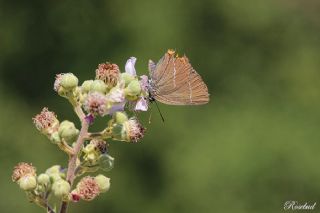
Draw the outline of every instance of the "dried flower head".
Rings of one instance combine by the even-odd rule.
[[[98,183],[96,181],[94,177],[87,176],[87,177],[82,178],[78,184],[77,185],[76,190],[72,192],[74,198],[77,193],[79,195],[81,199],[88,201],[92,200],[97,196],[98,196],[100,192]]]
[[[39,131],[47,131],[50,129],[52,129],[57,130],[58,128],[59,122],[56,117],[55,113],[48,110],[46,107],[42,109],[41,113],[36,115],[33,119],[33,121],[36,127]]]
[[[106,141],[99,139],[92,139],[90,142],[90,144],[94,145],[95,150],[98,152],[102,153],[102,154],[107,152],[107,145]]]
[[[132,118],[127,121],[123,123],[125,129],[127,141],[128,140],[132,142],[137,142],[144,136],[145,130],[146,130],[136,118]]]
[[[89,93],[89,94],[86,99],[83,106],[84,106],[84,108],[87,112],[92,114],[93,115],[97,115],[104,116],[107,112],[107,100],[106,96],[102,94],[97,92],[92,92],[94,93]]]
[[[118,65],[107,62],[108,63],[105,63],[99,64],[97,69],[96,70],[96,79],[98,79],[104,81],[109,87],[113,87],[116,86],[119,80],[120,75],[120,71]]]
[[[13,171],[12,178],[13,182],[17,182],[18,181],[23,177],[31,175],[32,176],[36,176],[36,171],[35,167],[32,166],[32,164],[24,163],[25,162],[21,162],[17,165],[15,166]]]

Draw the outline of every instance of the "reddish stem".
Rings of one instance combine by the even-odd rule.
[[[73,149],[73,153],[74,154],[70,155],[68,166],[67,175],[66,179],[70,184],[71,187],[73,183],[73,182],[75,178],[76,163],[77,161],[78,155],[81,150],[82,146],[84,142],[85,136],[86,136],[88,132],[89,124],[85,119],[85,116],[81,108],[79,107],[75,107],[75,110],[81,121],[81,129],[75,146]],[[64,201],[61,203],[60,213],[65,213],[67,212],[68,202]]]

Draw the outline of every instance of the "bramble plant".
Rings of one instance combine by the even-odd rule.
[[[141,124],[136,117],[129,118],[127,113],[123,110],[146,111],[148,108],[147,102],[148,94],[147,87],[148,76],[143,76],[137,77],[135,67],[136,58],[132,57],[127,61],[125,68],[126,72],[121,73],[117,64],[105,63],[99,64],[96,73],[95,80],[87,80],[83,82],[81,86],[78,86],[78,79],[73,73],[62,73],[57,75],[54,84],[54,90],[62,97],[66,98],[71,104],[74,110],[81,122],[81,128],[79,131],[73,122],[67,120],[63,121],[59,121],[55,113],[51,111],[46,107],[37,115],[33,119],[36,128],[54,144],[69,156],[68,168],[66,169],[59,165],[54,165],[39,175],[36,174],[36,168],[31,164],[22,162],[15,166],[13,171],[12,180],[18,184],[21,189],[25,191],[28,199],[32,202],[44,208],[51,213],[58,212],[49,202],[50,195],[53,195],[61,199],[60,213],[66,213],[69,202],[77,202],[80,200],[91,201],[101,193],[107,192],[110,187],[110,179],[104,175],[100,174],[94,177],[90,176],[84,176],[74,188],[75,179],[87,173],[94,172],[99,170],[108,171],[113,168],[114,158],[108,154],[108,144],[106,140],[110,139],[132,143],[138,142],[144,135],[145,129]],[[96,117],[109,115],[111,119],[107,123],[107,127],[100,132],[93,133],[88,132],[89,125],[93,124]]]
[[[108,191],[110,187],[110,179],[101,174],[95,177],[88,176],[83,177],[73,189],[75,179],[87,173],[101,170],[108,171],[113,168],[114,158],[109,155],[107,139],[136,143],[144,136],[145,129],[135,116],[130,118],[125,111],[148,111],[148,103],[156,100],[166,104],[175,105],[200,105],[208,103],[209,96],[207,87],[198,73],[193,69],[186,56],[178,57],[173,50],[168,50],[158,63],[149,62],[150,79],[145,75],[138,77],[135,68],[136,58],[132,57],[127,60],[124,73],[120,73],[119,67],[115,64],[107,63],[99,64],[96,70],[95,80],[86,80],[78,87],[78,79],[73,73],[62,73],[57,75],[54,84],[54,90],[61,96],[68,99],[81,122],[80,132],[73,123],[67,120],[60,122],[54,113],[45,108],[32,119],[37,129],[69,156],[69,160],[67,170],[58,165],[51,166],[43,173],[37,176],[35,167],[27,163],[19,163],[14,169],[12,178],[26,193],[29,200],[44,208],[51,213],[57,212],[49,203],[49,196],[52,194],[62,200],[60,213],[65,213],[69,202],[77,202],[81,200],[90,201],[100,194]],[[88,132],[89,125],[93,124],[97,115],[102,117],[107,115],[112,116],[104,130],[94,133]]]

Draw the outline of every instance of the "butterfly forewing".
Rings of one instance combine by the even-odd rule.
[[[209,96],[207,87],[198,73],[193,69],[186,56],[179,58],[180,57],[175,57],[174,52],[169,50],[160,60],[155,67],[149,64],[150,76],[153,82],[152,87],[153,91],[153,95],[155,99],[163,103],[173,105],[198,105],[207,103],[209,100]],[[150,69],[152,66],[153,70]]]

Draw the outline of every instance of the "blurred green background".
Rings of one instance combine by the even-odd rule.
[[[168,48],[174,48],[181,54],[186,53],[195,68],[207,83],[211,97],[210,103],[203,106],[190,107],[160,106],[166,120],[164,125],[154,109],[152,123],[148,124],[149,112],[141,117],[148,129],[145,138],[138,144],[111,142],[111,154],[116,160],[115,168],[107,174],[112,180],[111,190],[92,202],[82,202],[70,205],[70,212],[138,213],[142,212],[167,213],[175,212],[192,213],[223,212],[228,213],[269,212],[283,212],[284,201],[295,200],[301,202],[319,202],[313,212],[320,212],[320,144],[320,82],[320,2],[315,0],[258,0],[150,1],[146,0],[126,1],[43,0],[25,1],[0,0],[0,106],[1,110],[0,129],[0,206],[1,212],[45,212],[40,208],[27,202],[24,193],[11,180],[12,167],[20,161],[31,162],[37,167],[39,173],[54,164],[66,165],[66,156],[37,131],[30,119],[45,106],[57,113],[60,120],[67,119],[77,121],[72,109],[65,99],[59,97],[52,89],[55,73],[72,72],[82,81],[94,77],[94,71],[98,64],[107,60],[118,64],[123,69],[128,56],[138,57],[136,68],[139,74],[147,73],[147,59],[158,60]],[[94,128],[101,129],[107,117]]]

